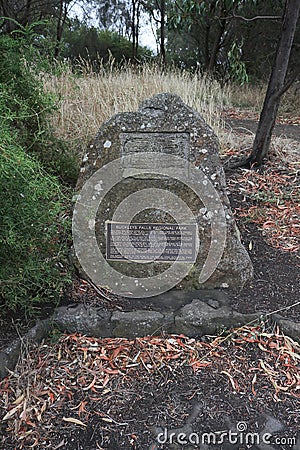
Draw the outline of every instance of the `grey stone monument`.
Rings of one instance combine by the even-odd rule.
[[[83,158],[77,185],[78,196],[74,226],[76,255],[83,269],[96,284],[103,285],[125,297],[149,297],[174,289],[192,290],[241,287],[254,275],[249,255],[241,243],[226,191],[225,175],[219,157],[219,145],[216,135],[199,114],[185,104],[178,96],[168,93],[162,93],[144,101],[137,112],[119,113],[104,123]]]

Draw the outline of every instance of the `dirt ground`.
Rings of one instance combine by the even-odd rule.
[[[14,373],[1,383],[2,449],[64,449],[68,450],[125,449],[157,450],[162,449],[282,449],[299,448],[299,347],[296,343],[281,334],[274,324],[262,323],[218,338],[210,337],[191,339],[184,336],[164,336],[139,338],[129,341],[125,339],[98,339],[75,335],[61,336],[56,344],[50,341],[24,356]]]
[[[252,116],[249,117],[239,118],[236,115],[236,109],[234,110],[235,114],[231,114],[226,111],[225,122],[225,128],[229,131],[231,130],[237,133],[248,134],[253,136],[256,131],[258,122],[258,116],[256,116],[254,121]],[[297,120],[293,120],[293,123],[287,123],[284,121],[278,121],[274,128],[273,135],[295,140],[300,141],[300,126]],[[245,115],[244,112],[241,114]]]
[[[185,336],[151,336],[132,340],[122,339],[98,339],[75,335],[63,335],[54,331],[47,342],[35,349],[23,349],[23,355],[16,369],[0,383],[0,449],[53,449],[76,450],[117,449],[162,450],[177,449],[232,450],[236,449],[273,450],[300,449],[299,417],[300,407],[300,345],[282,333],[272,321],[262,317],[260,323],[250,325],[237,330],[226,330],[218,336],[208,336],[192,339]],[[229,195],[244,244],[249,251],[255,270],[254,279],[239,292],[230,292],[232,307],[241,312],[281,310],[281,315],[300,322],[300,306],[288,307],[300,301],[299,196],[299,174],[294,165],[283,165],[277,154],[273,156],[273,162],[262,172],[240,170],[227,174]],[[107,299],[100,297],[88,284],[76,279],[70,300],[102,304],[107,308]],[[122,301],[114,301],[113,308],[124,308]],[[228,149],[228,156],[232,155],[232,149]]]

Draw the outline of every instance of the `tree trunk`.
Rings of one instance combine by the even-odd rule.
[[[165,23],[166,7],[165,0],[161,0],[160,5],[161,24],[160,31],[160,62],[162,67],[165,67],[166,61],[165,39]]]
[[[222,37],[225,30],[225,26],[226,22],[225,20],[222,20],[218,27],[212,48],[209,61],[208,68],[208,72],[212,74],[216,68],[218,51],[219,51],[221,44]]]
[[[281,97],[285,90],[285,83],[289,60],[299,14],[300,6],[300,0],[286,0],[282,23],[281,35],[277,45],[276,55],[271,74],[256,134],[251,154],[247,160],[247,165],[250,166],[254,165],[257,166],[261,165],[268,153],[273,130],[280,102]]]
[[[54,50],[54,58],[58,58],[60,53],[60,48],[62,39],[63,31],[67,16],[67,4],[64,4],[64,0],[60,0],[59,11],[57,22],[56,37],[56,42]]]
[[[138,57],[139,39],[140,21],[141,5],[138,1],[137,5],[136,16],[136,37],[135,41],[136,49],[136,57]]]
[[[5,33],[10,34],[14,29],[15,31],[16,25],[8,18],[12,18],[16,20],[16,18],[10,6],[6,0],[1,0],[0,3],[0,11],[1,15],[5,18],[3,23],[2,25],[2,29],[4,29]]]
[[[25,13],[21,21],[21,24],[24,26],[28,25],[29,21],[30,21],[30,17],[31,5],[32,0],[27,0],[25,8]]]
[[[204,64],[205,70],[208,70],[210,58],[209,57],[209,47],[210,29],[210,25],[208,21],[205,26],[205,31],[204,50]],[[201,49],[200,44],[198,44],[198,48]]]
[[[132,0],[132,10],[131,25],[132,43],[132,57],[133,61],[135,61],[137,56],[136,51],[137,51],[136,42],[136,35],[137,37],[136,30],[136,0]]]

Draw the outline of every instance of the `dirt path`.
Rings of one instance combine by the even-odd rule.
[[[235,132],[241,134],[255,134],[257,128],[258,122],[254,120],[248,119],[241,119],[225,118],[225,126],[226,130]],[[276,136],[281,136],[281,137],[295,140],[300,141],[300,126],[295,124],[287,124],[279,123],[275,126],[273,134]]]

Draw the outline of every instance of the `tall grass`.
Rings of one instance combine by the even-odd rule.
[[[223,87],[216,81],[206,76],[192,75],[187,72],[176,70],[171,70],[164,72],[154,66],[145,66],[137,68],[129,66],[122,69],[117,68],[112,64],[108,67],[103,67],[100,73],[95,74],[86,66],[81,66],[81,76],[75,76],[68,67],[61,71],[60,75],[48,77],[45,81],[47,90],[58,94],[61,99],[60,105],[53,118],[53,125],[59,137],[78,145],[79,153],[96,133],[102,123],[116,113],[136,110],[143,100],[161,92],[170,92],[179,95],[184,102],[199,112],[214,129],[220,125],[220,112],[230,101],[230,93],[228,87]]]
[[[60,103],[52,118],[52,125],[57,137],[69,143],[70,150],[77,161],[88,144],[97,132],[101,124],[115,114],[126,111],[135,111],[145,99],[161,92],[170,92],[179,95],[183,101],[201,114],[217,133],[221,142],[221,150],[233,146],[240,149],[244,147],[250,150],[254,136],[243,143],[235,133],[229,133],[224,128],[224,121],[221,116],[222,110],[229,108],[249,109],[257,114],[261,111],[266,88],[266,85],[248,85],[241,86],[234,84],[224,86],[209,77],[174,69],[163,72],[155,65],[137,67],[128,65],[120,69],[112,61],[107,65],[102,67],[99,73],[94,73],[88,65],[83,63],[78,68],[79,75],[74,75],[68,63],[58,69],[58,75],[46,75],[43,81],[47,90],[56,94],[60,99]],[[295,98],[299,98],[300,93],[293,88],[282,99],[280,113],[289,114],[294,117],[299,115],[299,103],[295,102]]]
[[[249,109],[255,112],[259,113],[262,109],[267,87],[267,83],[256,83],[258,84],[249,83],[243,85],[231,84],[228,88],[230,95],[230,99],[233,107],[237,107],[243,109]],[[282,97],[280,102],[279,115],[284,116],[299,117],[300,113],[299,104],[300,106],[300,90],[299,83],[295,82],[287,92]]]

